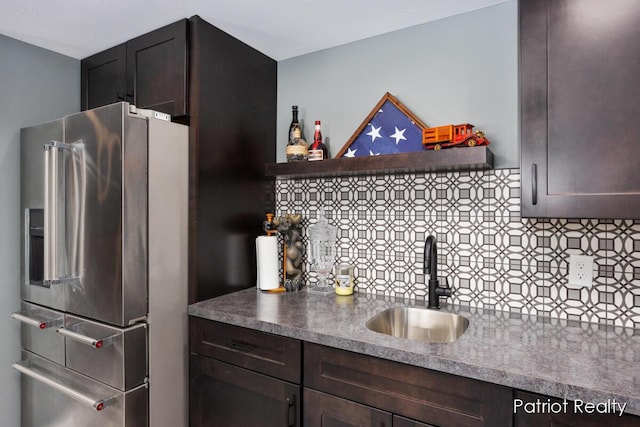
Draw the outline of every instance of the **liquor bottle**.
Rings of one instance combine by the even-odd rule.
[[[321,130],[321,123],[319,120],[315,120],[315,126],[314,139],[312,143],[309,148],[308,160],[311,161],[323,160],[328,158],[328,151],[326,146],[323,141]]]
[[[287,137],[288,137],[288,143],[293,137],[293,132],[295,127],[300,127],[300,124],[298,118],[298,106],[293,104],[292,109],[292,119]]]
[[[301,127],[298,118],[298,107],[294,105],[292,108],[292,121],[289,128],[289,139],[286,148],[286,156],[288,162],[301,161],[306,161],[308,158],[308,145],[302,137]]]

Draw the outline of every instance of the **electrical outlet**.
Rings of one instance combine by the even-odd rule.
[[[571,287],[591,287],[593,280],[593,256],[577,255],[570,255],[569,262],[569,268],[568,285]]]

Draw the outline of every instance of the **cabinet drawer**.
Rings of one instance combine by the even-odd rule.
[[[305,343],[304,354],[304,386],[355,401],[422,422],[441,426],[454,425],[477,426],[512,426],[511,406],[513,394],[510,388],[496,385],[359,354],[309,343]]]
[[[191,352],[213,358],[294,383],[300,383],[301,365],[301,342],[297,340],[244,328],[194,317],[190,317],[190,348]]]

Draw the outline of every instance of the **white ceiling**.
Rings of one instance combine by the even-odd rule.
[[[281,60],[462,13],[504,2],[510,0],[0,0],[0,33],[74,58],[81,59],[127,40],[183,18],[198,14],[204,19],[276,60]]]

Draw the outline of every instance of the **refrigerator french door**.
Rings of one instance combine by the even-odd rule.
[[[22,360],[12,366],[22,374],[22,426],[181,426],[187,424],[187,237],[188,199],[188,127],[154,118],[152,113],[139,111],[124,102],[67,116],[62,119],[21,129],[21,206],[24,237],[22,245],[21,310],[11,316],[21,322]]]

